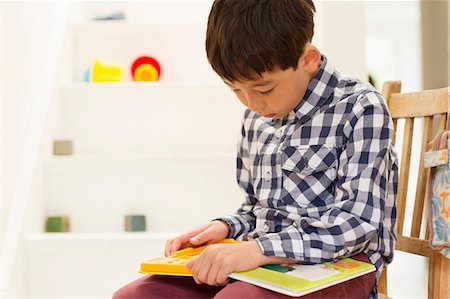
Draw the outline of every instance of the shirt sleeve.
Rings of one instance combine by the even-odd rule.
[[[223,217],[219,220],[225,221],[230,227],[229,238],[236,238],[241,235],[254,230],[256,222],[256,218],[253,211],[258,201],[255,195],[251,177],[251,168],[249,156],[249,140],[248,140],[246,124],[248,121],[249,110],[247,110],[245,114],[244,121],[242,126],[240,139],[238,143],[237,156],[237,182],[241,190],[244,192],[245,198],[244,202],[238,210],[236,214]]]
[[[362,251],[373,238],[378,238],[379,234],[383,229],[383,210],[387,200],[392,201],[392,192],[396,193],[397,170],[395,166],[396,156],[392,152],[393,124],[381,95],[374,93],[370,93],[360,100],[356,102],[353,113],[343,129],[346,142],[340,155],[337,173],[335,193],[335,204],[329,209],[317,218],[307,217],[300,217],[290,226],[278,233],[269,233],[256,239],[263,253],[268,256],[280,256],[313,263],[320,263],[332,260],[342,256],[349,256]],[[394,207],[395,216],[395,203],[388,203]]]

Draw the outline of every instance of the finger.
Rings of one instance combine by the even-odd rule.
[[[175,251],[194,245],[189,242],[189,239],[197,235],[209,227],[209,223],[205,225],[201,226],[191,231],[185,233],[176,237],[171,239],[166,243],[165,254],[170,255],[174,253]]]
[[[208,224],[207,224],[190,231],[183,234],[179,237],[180,241],[181,241],[178,249],[180,249],[188,247],[198,245],[200,245],[204,242],[195,242],[198,240],[194,240],[194,242],[191,242],[191,239],[202,233],[203,231],[207,230],[210,225]]]
[[[194,260],[190,260],[190,261],[186,263],[186,267],[192,271],[194,264],[195,263]]]
[[[209,223],[205,225],[203,225],[193,230],[188,232],[185,234],[187,238],[188,239],[189,239],[196,236],[197,235],[206,230],[209,228],[210,224]]]
[[[172,244],[173,240],[171,239],[167,241],[165,245],[164,254],[166,257],[170,255]]]
[[[216,280],[216,284],[217,286],[221,286],[225,285],[229,282],[229,278],[228,277],[230,273],[228,269],[225,267],[221,267],[218,272],[217,275]]]
[[[211,260],[208,256],[203,253],[202,253],[195,259],[193,268],[193,272],[198,280],[203,283],[207,283],[208,275],[210,271],[211,265]]]
[[[196,284],[200,285],[203,284],[196,276],[193,276],[194,280],[196,283]]]
[[[172,243],[170,249],[170,255],[174,254],[177,251],[183,248],[184,241],[185,237],[184,236],[180,236],[180,237],[175,238]]]
[[[209,285],[214,286],[218,286],[217,279],[217,277],[220,271],[220,263],[212,263],[210,270],[208,274],[206,283]]]
[[[189,241],[190,236],[189,234],[191,233],[186,233],[174,239],[171,245],[170,254],[174,254],[176,251],[192,246],[192,245]]]
[[[189,242],[194,245],[200,245],[214,239],[214,234],[213,230],[209,227],[204,230],[193,236],[189,239]]]
[[[189,264],[188,268],[190,268],[192,272],[194,280],[197,284],[203,284],[203,283],[198,277],[199,267],[200,263],[198,263],[198,257],[195,257],[194,259],[187,263],[188,264]]]

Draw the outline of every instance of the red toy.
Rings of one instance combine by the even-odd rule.
[[[132,75],[135,81],[157,81],[159,78],[161,73],[161,69],[159,64],[157,60],[151,57],[143,56],[136,59],[133,63],[131,69]]]

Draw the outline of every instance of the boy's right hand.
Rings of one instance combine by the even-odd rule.
[[[169,256],[173,254],[178,250],[193,246],[198,246],[204,243],[209,242],[219,242],[226,238],[230,230],[229,226],[224,222],[219,220],[215,220],[194,230],[185,233],[181,235],[167,241],[165,248],[165,257]]]

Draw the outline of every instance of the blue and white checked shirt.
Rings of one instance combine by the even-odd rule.
[[[393,135],[393,124],[382,95],[370,85],[341,75],[327,61],[324,55],[319,71],[310,82],[304,98],[294,110],[282,120],[269,119],[246,109],[243,122],[241,139],[238,146],[237,169],[237,182],[245,193],[245,201],[236,214],[220,218],[228,223],[231,229],[228,236],[240,239],[255,238],[265,255],[283,257],[314,263],[320,263],[362,252],[366,253],[378,270],[378,278],[384,264],[392,261],[396,236],[396,214],[395,199],[397,191],[398,168],[397,155],[391,143]],[[377,296],[375,288],[371,297]]]

